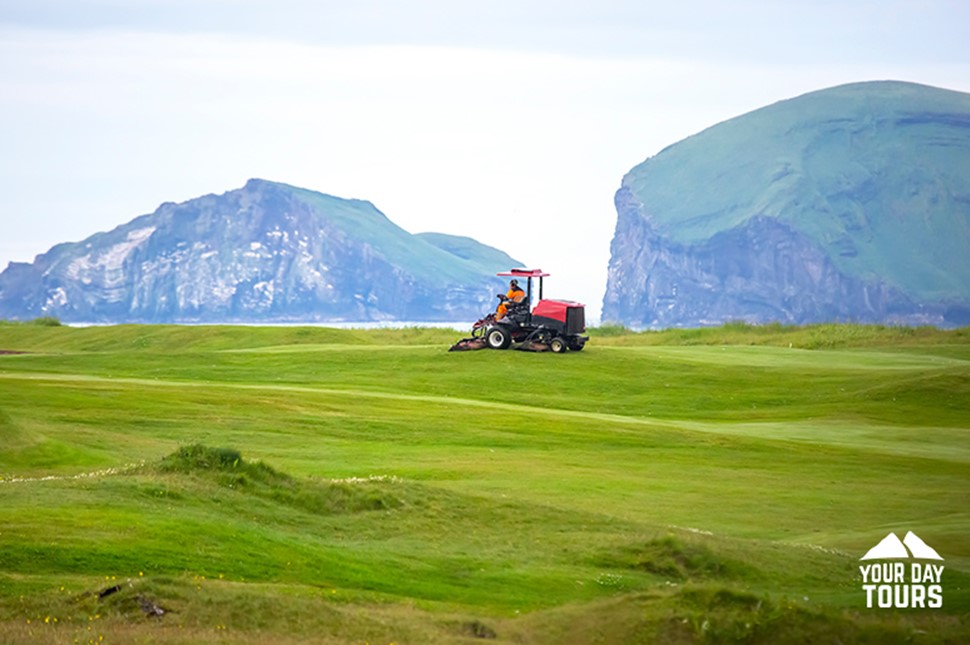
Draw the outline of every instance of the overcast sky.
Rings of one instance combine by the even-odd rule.
[[[648,1],[404,0],[0,0],[0,269],[10,261],[29,261],[58,242],[80,240],[155,210],[161,204],[239,188],[254,176],[348,198],[368,199],[404,229],[468,235],[506,251],[525,264],[552,272],[546,295],[585,301],[595,319],[601,305],[615,219],[612,198],[625,172],[670,144],[726,119],[783,99],[843,83],[891,78],[970,92],[970,3],[965,0]]]

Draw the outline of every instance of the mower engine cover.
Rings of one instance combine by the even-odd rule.
[[[585,323],[584,304],[578,302],[562,300],[540,300],[532,311],[532,323],[538,325],[544,325],[558,330],[568,335],[585,333]]]

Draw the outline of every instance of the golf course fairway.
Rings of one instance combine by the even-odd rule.
[[[461,332],[437,329],[359,330],[306,327],[161,326],[66,327],[54,324],[0,323],[0,643],[419,643],[970,642],[970,331],[839,325],[802,327],[729,325],[714,329],[635,333],[608,327],[593,330],[586,350],[560,355],[511,351],[447,352]],[[943,559],[859,560],[888,536],[913,533]],[[876,563],[902,562],[907,580],[890,581],[891,607],[861,568]]]

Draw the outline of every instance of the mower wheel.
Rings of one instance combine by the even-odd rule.
[[[511,335],[504,329],[500,327],[493,327],[487,331],[485,337],[488,347],[492,349],[503,350],[508,348],[511,343]]]
[[[567,351],[568,347],[565,339],[561,337],[557,337],[550,340],[549,346],[552,352],[557,353],[563,353]]]
[[[569,348],[574,351],[581,351],[585,345],[585,341],[574,341],[569,344]]]

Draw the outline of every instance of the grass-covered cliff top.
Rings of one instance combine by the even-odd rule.
[[[970,299],[970,162],[970,94],[913,84],[887,81],[851,84],[823,90],[773,104],[716,125],[671,146],[631,170],[623,181],[643,205],[642,211],[660,233],[674,242],[694,244],[760,216],[779,219],[818,244],[848,276],[881,280],[915,297]]]

